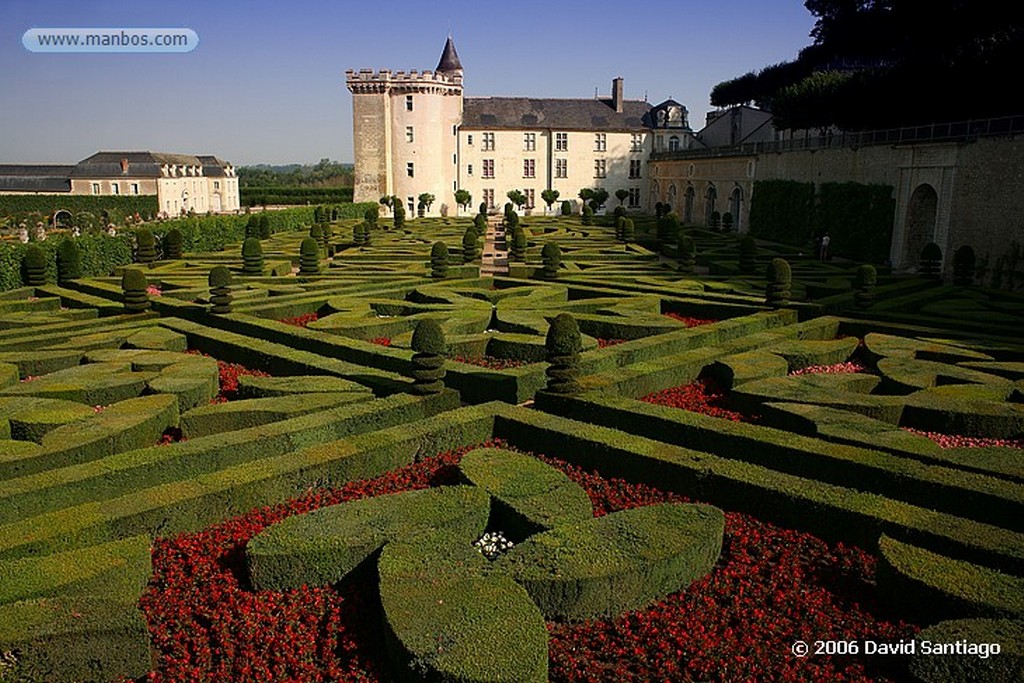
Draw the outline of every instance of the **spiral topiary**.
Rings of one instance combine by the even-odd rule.
[[[543,264],[542,275],[545,279],[554,279],[558,277],[558,271],[561,264],[561,250],[559,246],[556,242],[548,242],[542,249],[541,255]]]
[[[210,289],[210,301],[211,305],[210,312],[216,314],[226,314],[231,312],[231,303],[233,299],[230,286],[232,281],[232,276],[230,270],[225,266],[220,265],[211,269],[208,278],[208,282]]]
[[[506,214],[505,219],[505,224],[506,230],[515,228],[519,226],[520,222],[519,215],[513,211]]]
[[[547,391],[559,394],[577,394],[581,389],[578,380],[580,374],[579,363],[579,353],[582,348],[582,339],[577,321],[569,313],[561,313],[550,324],[546,338],[547,361],[549,365],[545,372],[548,378]]]
[[[517,262],[525,262],[528,245],[528,241],[526,236],[525,231],[522,227],[517,226],[513,231],[512,236],[512,241],[510,255],[511,260]]]
[[[919,274],[924,277],[928,278],[937,279],[941,277],[942,257],[942,252],[938,245],[933,242],[929,242],[923,248],[920,254]]]
[[[877,282],[877,273],[875,267],[869,264],[865,264],[860,266],[856,272],[854,280],[854,299],[857,306],[861,308],[866,308],[872,304],[874,300],[874,289]]]
[[[618,216],[615,220],[615,239],[620,242],[623,241],[624,226],[624,222],[626,219],[622,216]]]
[[[82,275],[81,252],[75,239],[66,239],[58,246],[57,253],[57,276],[59,284],[63,284],[69,281],[80,278]]]
[[[739,250],[739,268],[742,273],[753,273],[756,269],[756,263],[757,245],[752,235],[746,235],[740,241],[738,246]]]
[[[311,237],[305,237],[300,244],[300,275],[317,275],[320,271],[320,255],[319,246],[316,240]]]
[[[594,212],[592,208],[588,205],[584,205],[581,215],[581,224],[587,226],[592,225],[593,221]]]
[[[366,244],[367,240],[368,231],[364,222],[356,224],[353,228],[353,244],[356,246],[362,246]]]
[[[146,276],[141,270],[130,268],[123,271],[121,284],[123,295],[124,306],[127,313],[141,313],[149,309],[151,305],[147,291],[148,283]]]
[[[463,263],[467,264],[472,262],[478,257],[477,240],[477,233],[475,227],[469,226],[464,234],[463,241]]]
[[[173,228],[166,233],[163,241],[164,255],[166,259],[181,259],[183,251],[183,236],[180,230],[176,228]]]
[[[262,247],[259,239],[253,237],[249,237],[244,240],[242,246],[241,253],[243,261],[243,273],[247,275],[262,275],[263,271],[263,256]]]
[[[26,286],[44,286],[46,282],[46,266],[47,266],[45,253],[42,248],[35,244],[30,244],[25,252],[22,260],[23,280]]]
[[[779,308],[787,306],[790,301],[792,276],[790,264],[784,259],[774,257],[767,267],[766,274],[767,285],[766,296],[766,303],[773,308]]]
[[[413,333],[411,344],[414,354],[412,359],[413,365],[412,376],[414,381],[412,389],[415,394],[424,395],[440,393],[444,388],[443,380],[446,373],[444,368],[446,345],[445,336],[440,324],[435,320],[429,319],[419,321]]]
[[[695,253],[696,249],[694,240],[690,237],[686,236],[682,236],[679,241],[678,246],[678,253],[680,264],[680,270],[687,274],[693,274],[695,270]]]
[[[449,263],[449,251],[447,246],[444,242],[438,241],[433,244],[431,251],[431,278],[441,279],[447,276]]]
[[[974,280],[976,269],[976,257],[975,252],[971,246],[967,245],[963,245],[954,252],[953,263],[953,283],[958,286],[970,286]]]
[[[137,249],[136,258],[137,262],[146,265],[152,264],[156,259],[157,255],[156,250],[156,242],[153,234],[149,229],[143,228],[136,232]]]

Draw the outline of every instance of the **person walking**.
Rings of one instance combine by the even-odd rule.
[[[821,237],[820,248],[820,260],[824,261],[828,260],[829,251],[830,237],[827,232]]]

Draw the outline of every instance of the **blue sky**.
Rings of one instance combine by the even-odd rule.
[[[627,98],[658,102],[671,97],[689,107],[693,128],[699,128],[708,109],[709,90],[719,81],[795,56],[808,43],[813,20],[800,0],[734,0],[727,2],[673,0],[562,2],[523,0],[516,2],[379,0],[375,2],[268,0],[0,0],[0,162],[74,162],[100,149],[144,149],[189,153],[214,153],[237,164],[315,162],[325,157],[341,161],[352,160],[351,97],[343,83],[346,68],[433,69],[450,29],[465,69],[466,94],[553,97],[593,97],[595,89],[607,95],[612,77],[623,76]],[[28,52],[21,43],[26,29],[53,27],[189,27],[200,36],[199,48],[187,54],[43,54]]]

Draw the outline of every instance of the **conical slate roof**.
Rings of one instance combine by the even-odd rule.
[[[461,71],[463,69],[454,45],[453,38],[449,36],[444,47],[442,55],[435,71],[444,72]]]

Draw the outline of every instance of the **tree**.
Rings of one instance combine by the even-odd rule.
[[[590,207],[596,212],[606,203],[610,196],[607,190],[603,188],[597,188],[592,191],[589,203]]]
[[[541,197],[547,206],[547,212],[551,212],[553,204],[558,200],[560,195],[559,190],[549,189],[541,191]]]
[[[561,313],[551,321],[545,342],[548,366],[546,373],[548,379],[547,390],[557,394],[574,394],[579,392],[581,388],[578,381],[580,375],[579,354],[582,349],[582,338],[577,321],[570,313]]]
[[[615,191],[615,196],[619,201],[621,207],[629,196],[629,191],[625,189],[619,189]]]
[[[514,204],[518,210],[521,210],[528,200],[526,196],[521,190],[511,190],[506,195],[510,201]]]
[[[457,204],[465,211],[467,210],[472,201],[472,196],[470,192],[464,189],[460,189],[455,191],[455,199]]]
[[[431,206],[434,202],[436,198],[433,194],[427,193],[421,193],[417,198],[419,203],[422,204],[425,211],[429,212]]]

